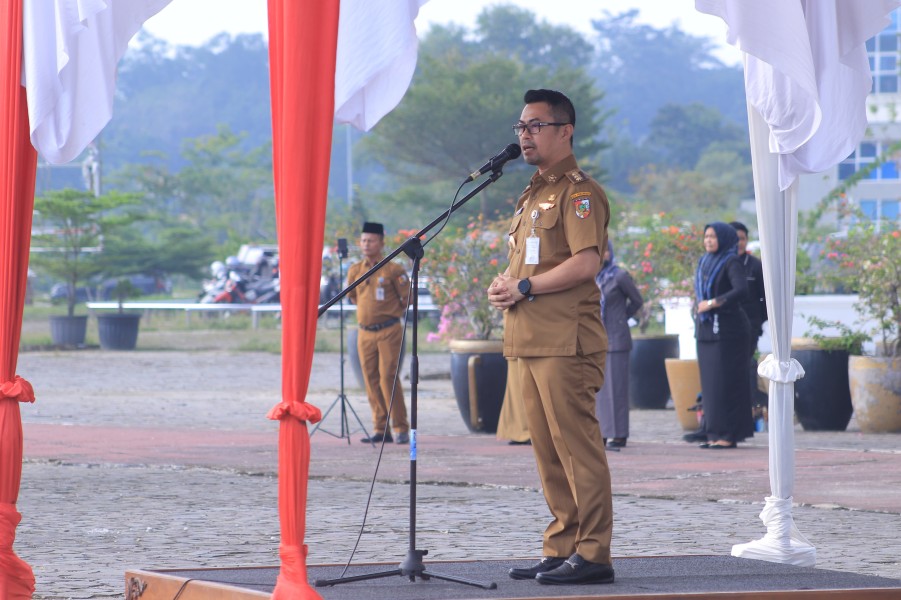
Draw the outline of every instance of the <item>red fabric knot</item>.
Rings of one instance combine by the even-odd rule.
[[[266,417],[271,420],[282,420],[291,416],[301,421],[312,423],[316,423],[322,419],[321,412],[319,408],[305,402],[294,402],[282,401],[270,410]]]
[[[32,386],[27,380],[17,375],[11,380],[0,385],[0,399],[6,399],[15,400],[21,402],[35,402],[34,390]]]
[[[310,587],[307,577],[306,560],[308,549],[307,544],[301,545],[280,544],[279,552],[282,562],[276,585],[272,595],[273,600],[294,600],[321,599],[320,595]]]

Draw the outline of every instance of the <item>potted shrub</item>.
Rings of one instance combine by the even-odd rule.
[[[134,286],[130,279],[121,277],[111,291],[118,302],[118,311],[114,313],[97,314],[98,332],[101,348],[108,350],[132,350],[136,347],[141,313],[126,313],[123,309],[123,303],[125,299],[140,296],[140,290]]]
[[[836,277],[845,278],[849,288],[858,292],[858,301],[855,307],[865,328],[865,335],[875,343],[875,356],[851,355],[849,361],[849,383],[852,402],[858,425],[862,431],[901,431],[901,231],[894,227],[880,230],[869,220],[861,219],[849,232],[845,239],[837,238],[830,240],[825,256],[837,264]]]
[[[702,233],[696,225],[680,221],[669,213],[660,212],[647,216],[625,214],[611,236],[619,265],[629,272],[642,295],[644,302],[638,325],[640,334],[633,336],[633,347],[630,357],[630,405],[635,408],[664,409],[670,396],[665,359],[679,359],[679,336],[648,332],[649,326],[663,322],[663,302],[692,296],[694,275],[698,258],[702,251]]]
[[[480,217],[465,227],[449,228],[427,245],[421,273],[428,278],[433,302],[441,308],[437,333],[429,335],[429,341],[446,340],[451,352],[451,374],[456,398],[461,415],[469,430],[490,433],[495,433],[506,388],[507,362],[503,355],[503,314],[488,304],[486,289],[495,276],[505,268],[508,247],[506,241],[507,221],[487,221]]]
[[[805,333],[807,337],[792,339],[792,355],[804,368],[805,376],[794,383],[795,401],[795,413],[804,430],[820,430],[843,431],[847,427],[853,411],[851,399],[848,370],[849,356],[861,354],[863,344],[868,338],[867,334],[854,330],[847,324],[809,317],[808,322],[814,329]]]
[[[72,189],[51,191],[35,199],[35,227],[40,233],[33,236],[32,264],[48,275],[64,281],[66,285],[66,316],[51,316],[51,333],[54,344],[62,346],[78,346],[84,344],[87,316],[75,315],[76,296],[78,285],[97,273],[96,259],[101,247],[104,233],[123,222],[123,216],[114,214],[116,209],[136,201],[136,196],[114,193],[96,196],[91,192]]]

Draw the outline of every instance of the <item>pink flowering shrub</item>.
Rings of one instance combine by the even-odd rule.
[[[508,247],[506,236],[508,220],[493,222],[479,218],[463,227],[446,227],[439,236],[426,243],[425,254],[422,264],[422,273],[428,280],[433,302],[442,308],[437,331],[426,336],[428,341],[448,341],[452,339],[500,339],[502,335],[503,313],[490,306],[487,299],[487,288],[496,275],[506,269]]]
[[[624,215],[616,230],[610,233],[617,264],[630,273],[645,302],[639,321],[641,332],[645,331],[650,321],[662,312],[661,301],[671,298],[692,296],[694,276],[698,259],[703,252],[703,226],[676,221],[669,213],[660,212],[648,216]]]

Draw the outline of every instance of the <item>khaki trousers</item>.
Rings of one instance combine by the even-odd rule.
[[[391,409],[391,421],[396,432],[408,432],[409,426],[402,387],[399,376],[395,383],[399,354],[403,337],[403,326],[399,323],[378,331],[371,332],[360,329],[358,333],[358,351],[373,419],[373,428],[376,433],[385,433],[389,402],[394,388],[394,399]]]
[[[611,482],[604,448],[595,411],[595,395],[603,383],[606,351],[586,356],[519,358],[520,386],[533,448],[546,501],[553,517],[544,534],[543,555],[548,556],[567,557],[576,552],[588,561],[607,564],[611,563],[612,511]]]

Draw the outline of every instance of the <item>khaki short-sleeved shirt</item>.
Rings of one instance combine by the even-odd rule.
[[[509,275],[520,279],[537,275],[550,270],[585,248],[606,248],[609,203],[601,186],[579,169],[574,156],[570,155],[543,174],[536,173],[518,201],[509,230]],[[607,340],[600,316],[600,292],[593,280],[561,292],[535,295],[533,300],[523,299],[505,312],[504,355],[514,357],[569,356],[599,352],[607,349]],[[539,264],[525,264],[527,239],[533,235],[539,239]]]
[[[349,300],[357,305],[357,320],[361,325],[373,326],[404,314],[409,293],[409,278],[406,271],[401,265],[392,262],[385,265],[377,272],[348,294]],[[365,260],[350,266],[347,278],[348,284],[352,283],[374,266]]]

